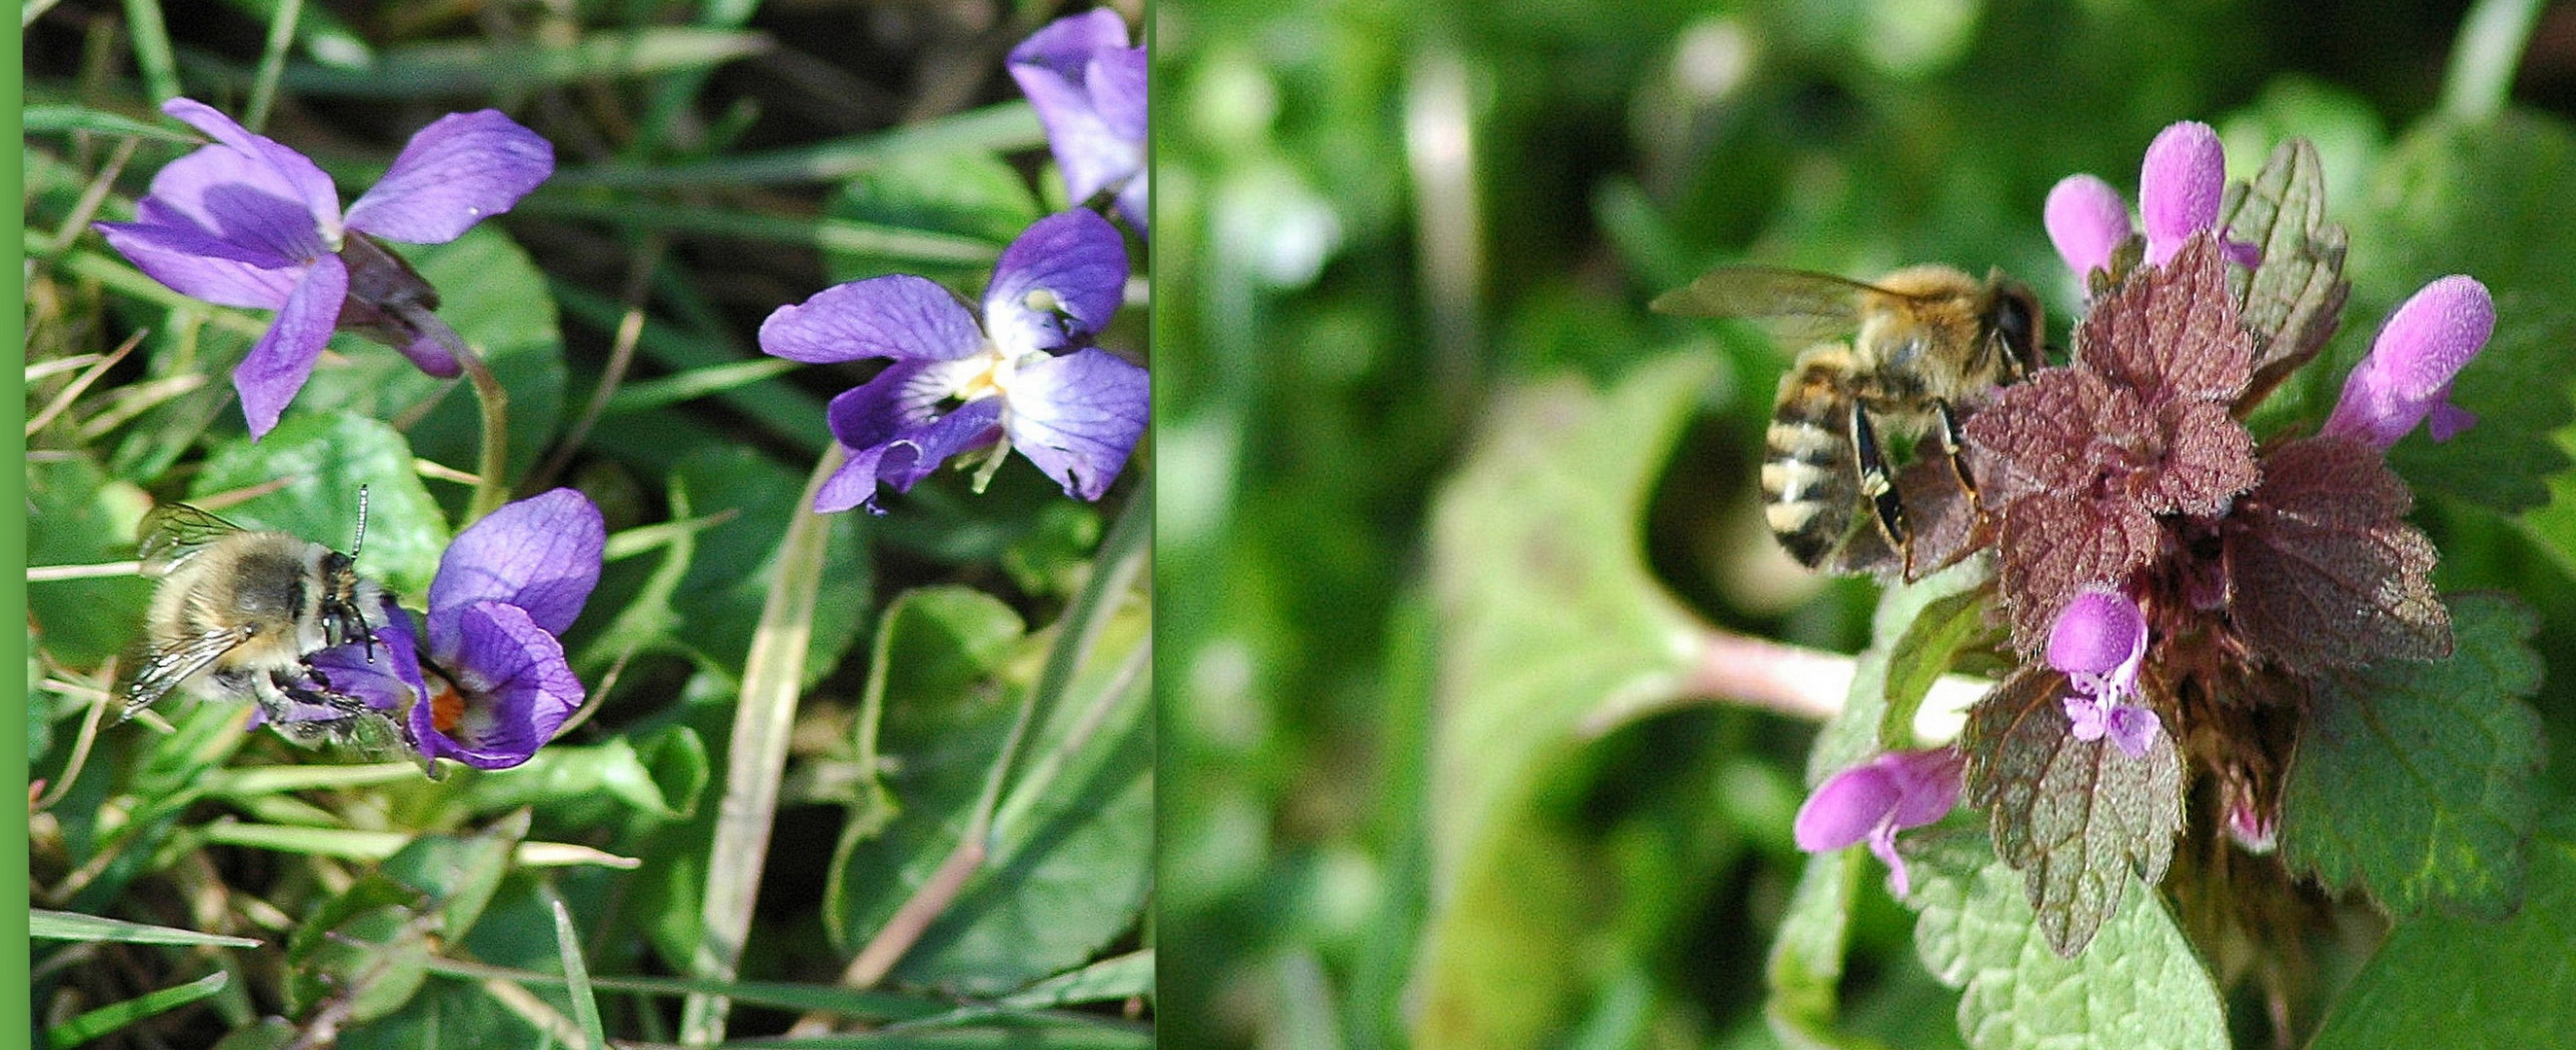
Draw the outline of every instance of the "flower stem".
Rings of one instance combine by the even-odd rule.
[[[256,133],[263,131],[273,105],[286,56],[293,42],[295,29],[300,18],[301,0],[279,0],[272,15],[267,38],[242,121],[244,127]]]
[[[811,509],[818,489],[843,463],[844,449],[835,441],[818,460],[783,537],[760,619],[748,653],[728,752],[726,786],[707,863],[699,948],[691,963],[692,974],[699,979],[732,982],[744,948],[775,816],[790,734],[812,634],[812,625],[832,519]],[[730,1005],[726,997],[696,992],[685,1003],[679,1041],[689,1046],[710,1046],[722,1040]]]
[[[2445,114],[2478,121],[2492,116],[2503,108],[2515,73],[2538,18],[2541,5],[2537,0],[2480,0],[2470,10],[2455,41],[2439,107]]]
[[[508,394],[476,349],[425,307],[404,304],[392,306],[397,315],[434,339],[457,359],[475,389],[481,416],[481,447],[476,480],[467,512],[458,525],[459,531],[501,506],[509,498],[508,471]]]

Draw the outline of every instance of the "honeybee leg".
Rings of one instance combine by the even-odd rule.
[[[1871,501],[1874,519],[1890,549],[1900,555],[1909,574],[1911,569],[1910,531],[1905,520],[1901,498],[1864,403],[1854,398],[1849,415],[1849,434],[1855,453],[1855,463],[1859,492]]]
[[[1954,407],[1946,400],[1934,399],[1933,404],[1938,419],[1947,457],[1954,472],[1971,502],[1972,507],[1976,506],[1977,491],[1975,482],[1964,460],[1964,431]]]

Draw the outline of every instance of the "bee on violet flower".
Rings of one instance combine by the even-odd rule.
[[[1117,211],[1140,236],[1148,229],[1147,104],[1147,58],[1144,47],[1128,45],[1128,30],[1115,10],[1099,8],[1053,21],[1014,47],[1007,57],[1008,69],[1029,99],[1045,131],[1071,201],[1081,205],[1104,193],[1114,193]]]
[[[444,757],[487,770],[522,765],[556,734],[586,696],[557,637],[577,619],[601,573],[605,536],[602,514],[588,497],[573,489],[558,489],[502,506],[458,534],[441,558],[427,598],[425,651],[410,616],[385,597],[388,626],[377,632],[374,646],[344,645],[316,653],[309,661],[334,690],[401,717],[404,732],[425,763]]]
[[[827,513],[863,506],[876,513],[880,485],[902,493],[953,456],[990,448],[978,485],[1015,448],[1077,499],[1098,500],[1116,479],[1148,422],[1148,371],[1089,343],[1120,305],[1129,264],[1118,228],[1094,212],[1076,209],[1036,221],[1001,254],[983,297],[981,319],[952,292],[920,276],[890,275],[838,285],[773,313],[760,328],[759,343],[767,354],[810,364],[888,358],[893,362],[869,381],[833,399],[827,421],[848,459],[818,490],[814,510]]]
[[[335,328],[391,345],[430,375],[446,378],[460,374],[461,340],[434,315],[437,292],[375,239],[417,243],[450,242],[483,218],[507,211],[553,172],[552,146],[495,109],[447,115],[416,132],[379,182],[343,211],[330,177],[303,154],[250,131],[209,105],[178,97],[162,105],[164,112],[211,136],[215,141],[162,167],[136,208],[135,222],[95,222],[105,239],[144,273],[180,292],[218,305],[275,310],[275,321],[232,374],[252,437],[265,436],[307,379]]]

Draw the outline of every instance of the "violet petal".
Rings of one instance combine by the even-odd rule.
[[[881,443],[866,447],[846,449],[845,462],[818,488],[813,508],[816,513],[836,513],[863,505],[872,513],[884,513],[873,501],[879,485],[878,466],[886,451],[886,444]]]
[[[1011,356],[1065,346],[1104,327],[1120,304],[1129,267],[1124,240],[1115,227],[1096,213],[1078,209],[1047,216],[1033,224],[1002,253],[984,297],[986,328],[994,344]]]
[[[1068,80],[1077,77],[1092,54],[1105,49],[1128,47],[1129,32],[1121,16],[1114,9],[1103,7],[1056,19],[1030,35],[1009,52],[1006,62],[1013,67],[1034,66],[1052,71]]]
[[[928,424],[911,428],[886,446],[877,471],[880,482],[902,493],[956,454],[993,445],[1001,437],[1000,423],[1004,406],[1001,399],[989,398],[965,403]]]
[[[2126,205],[2120,194],[2102,179],[2088,174],[2066,176],[2049,193],[2044,208],[2044,225],[2056,250],[2079,279],[2109,266],[2113,250],[2132,233]]]
[[[455,239],[482,218],[506,212],[554,171],[552,144],[495,109],[445,115],[415,133],[381,180],[348,208],[346,227],[393,240],[415,243],[441,243]]]
[[[866,382],[834,397],[827,407],[827,423],[834,437],[847,448],[862,449],[880,446],[895,439],[903,430],[927,422],[948,392],[935,376],[936,364],[898,361]]]
[[[2187,121],[2170,125],[2159,134],[2146,151],[2140,182],[2140,206],[2147,239],[2146,263],[2162,267],[2192,234],[2215,227],[2224,194],[2224,151],[2214,130],[2201,122]]]
[[[226,184],[239,184],[299,203],[306,219],[296,225],[316,229],[323,243],[336,246],[342,227],[338,193],[327,174],[305,156],[268,138],[250,132],[228,116],[203,103],[182,97],[168,100],[161,107],[165,113],[206,133],[256,166],[213,168],[228,173],[221,183],[197,182],[207,171],[185,173],[178,177],[195,185],[191,188],[173,182],[167,191],[184,199],[196,196],[188,190],[212,191]],[[202,200],[200,219],[216,216],[243,201]],[[157,196],[166,192],[161,178],[170,177],[167,168],[156,178],[153,193]],[[208,225],[229,234],[236,231],[217,221]]]
[[[1087,349],[1069,355],[1043,358],[1018,367],[1009,387],[1006,427],[1014,446],[1062,486],[1068,495],[1096,501],[1116,478],[1149,421],[1150,383],[1147,371],[1106,351]]]
[[[584,689],[572,671],[554,634],[533,622],[524,608],[500,602],[480,601],[463,608],[457,622],[459,648],[454,663],[445,664],[463,695],[465,708],[456,726],[444,731],[436,726],[433,704],[414,704],[410,721],[420,749],[430,758],[449,757],[480,768],[493,769],[520,765],[549,740],[584,699]]]
[[[599,577],[605,540],[602,514],[589,498],[574,489],[561,488],[501,506],[456,536],[442,557],[429,591],[428,631],[434,660],[449,663],[459,642],[458,619],[473,604],[490,600],[523,608],[534,623],[547,631],[560,633],[575,621]]]
[[[100,222],[92,224],[110,244],[146,275],[183,294],[222,306],[275,310],[282,307],[298,283],[304,268],[302,263],[266,266],[226,256],[243,253],[238,247],[186,226]]]
[[[389,595],[381,599],[386,625],[376,631],[372,653],[368,646],[356,643],[327,648],[307,657],[308,664],[326,674],[333,690],[366,700],[373,707],[398,713],[409,710],[418,699],[429,695],[420,667],[415,634],[410,614],[401,609]]]
[[[890,275],[833,286],[815,294],[803,303],[780,306],[762,324],[758,338],[764,353],[805,363],[838,363],[880,357],[915,361],[952,360],[977,354],[986,344],[970,310],[945,288],[926,279],[909,275]]]
[[[274,428],[282,412],[308,378],[331,334],[347,288],[347,270],[337,257],[326,255],[309,267],[277,313],[274,323],[232,373],[251,435],[255,440]]]

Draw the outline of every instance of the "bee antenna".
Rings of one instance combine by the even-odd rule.
[[[350,556],[353,563],[362,550],[368,514],[369,489],[367,485],[362,484],[358,493],[356,531]]]

